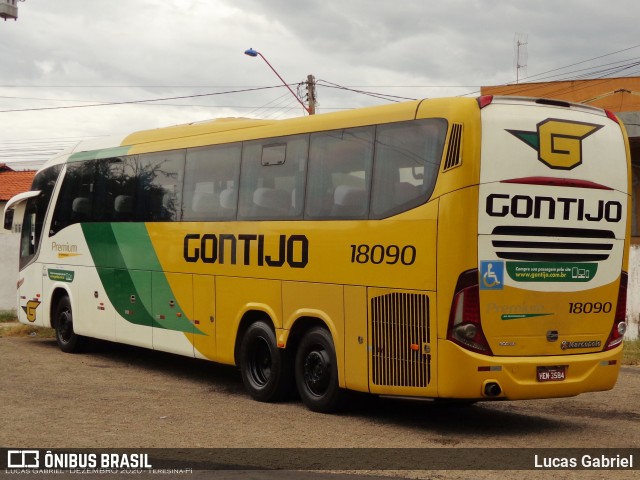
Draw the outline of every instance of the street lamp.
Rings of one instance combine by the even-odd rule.
[[[308,114],[312,114],[311,110],[307,107],[293,91],[290,87],[274,68],[261,53],[251,48],[244,52],[246,56],[255,57],[260,56],[270,68],[277,76],[296,99],[302,106]]]

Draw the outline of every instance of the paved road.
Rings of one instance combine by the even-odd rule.
[[[71,355],[59,352],[53,340],[32,338],[0,338],[0,363],[4,366],[0,381],[0,446],[15,448],[183,448],[296,448],[317,449],[328,448],[442,448],[446,456],[465,448],[640,448],[640,367],[623,367],[618,385],[610,392],[598,392],[567,399],[481,403],[471,406],[443,406],[434,402],[375,399],[360,400],[340,415],[323,415],[308,411],[296,400],[276,405],[254,402],[245,393],[237,369],[131,347],[98,344],[89,354]],[[599,478],[629,478],[631,472],[539,471],[510,472],[507,477],[495,472],[411,472],[405,470],[375,473],[409,478]],[[239,478],[240,472],[217,473],[217,478]],[[307,450],[303,455],[322,454],[322,450]],[[249,478],[260,478],[254,471]],[[383,454],[394,456],[393,449]]]

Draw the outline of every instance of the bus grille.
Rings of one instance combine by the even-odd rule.
[[[429,325],[429,300],[427,295],[402,293],[393,293],[371,298],[372,344],[372,367],[373,383],[377,385],[414,387],[426,387],[430,380],[430,356],[428,352],[428,344],[430,340]]]
[[[557,262],[585,262],[602,261],[608,259],[613,246],[614,232],[607,230],[571,228],[514,226],[499,226],[493,229],[492,244],[499,258],[510,260]]]

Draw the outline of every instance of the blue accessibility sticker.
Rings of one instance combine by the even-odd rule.
[[[504,288],[504,261],[493,260],[491,261],[480,261],[480,289],[485,290],[500,290]]]

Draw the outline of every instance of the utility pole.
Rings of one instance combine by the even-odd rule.
[[[316,112],[316,103],[317,99],[316,94],[316,90],[315,77],[310,74],[307,76],[307,80],[306,84],[307,88],[308,110],[309,115],[314,115]]]

